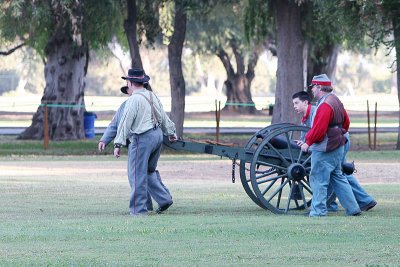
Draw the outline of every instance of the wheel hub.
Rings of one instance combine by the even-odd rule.
[[[299,181],[305,176],[306,172],[305,167],[298,163],[292,163],[288,168],[288,175],[289,179],[295,181]]]

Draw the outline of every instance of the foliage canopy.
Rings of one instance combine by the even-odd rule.
[[[79,1],[62,0],[54,1],[2,0],[0,3],[0,26],[2,37],[6,40],[11,41],[20,40],[33,48],[42,55],[50,38],[57,32],[64,31],[66,35],[71,36],[78,47],[86,42],[94,49],[101,47],[109,41],[113,35],[114,29],[118,29],[122,23],[122,18],[119,14],[121,7],[118,1],[105,0],[95,1],[97,0]]]

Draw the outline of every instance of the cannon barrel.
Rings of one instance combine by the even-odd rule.
[[[182,151],[187,151],[199,153],[204,153],[219,156],[226,157],[230,159],[236,159],[250,161],[253,157],[253,153],[250,151],[245,151],[245,149],[241,147],[236,147],[212,144],[196,142],[189,142],[181,140],[178,140],[174,142],[170,142],[167,136],[164,136],[163,142],[165,146],[175,150]]]

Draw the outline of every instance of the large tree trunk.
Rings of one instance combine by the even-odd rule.
[[[232,43],[231,46],[234,52],[237,66],[236,74],[231,64],[230,59],[227,53],[221,48],[217,54],[223,64],[227,73],[227,79],[224,83],[226,90],[227,97],[227,101],[223,109],[231,112],[234,111],[247,114],[253,114],[257,111],[251,95],[251,84],[255,76],[254,70],[258,59],[258,54],[255,49],[255,51],[252,56],[249,60],[247,67],[247,72],[245,72],[245,66],[243,57],[236,48]]]
[[[340,46],[338,45],[331,44],[317,51],[313,51],[308,53],[307,69],[307,84],[310,84],[313,76],[325,73],[332,80],[334,80],[334,73],[336,69],[337,58],[340,50]],[[313,59],[311,56],[313,53]]]
[[[400,151],[400,18],[396,15],[393,19],[394,37],[395,43],[396,57],[396,61],[397,81],[397,90],[399,106],[399,114],[398,112],[399,117],[398,134],[396,149]]]
[[[45,66],[45,77],[46,85],[41,103],[33,117],[32,124],[18,137],[21,139],[42,139],[44,135],[44,117],[45,105],[48,104],[48,114],[49,136],[51,140],[72,140],[84,138],[83,116],[85,111],[84,106],[84,99],[85,77],[88,61],[88,51],[86,46],[77,47],[73,41],[66,32],[58,31],[49,41],[46,47],[45,52],[47,59]]]
[[[239,112],[243,114],[255,114],[257,110],[251,96],[250,87],[252,81],[247,78],[245,74],[237,75],[228,77],[224,84],[226,89],[227,98],[227,102],[222,110],[231,111]]]
[[[275,96],[275,103],[272,123],[287,122],[294,123],[298,123],[300,119],[298,113],[297,115],[292,106],[292,95],[296,92],[303,90],[303,52],[304,38],[301,27],[302,24],[301,9],[294,1],[282,0],[274,0],[275,11],[275,15],[277,27],[277,55],[278,59],[277,80],[277,84]]]
[[[181,57],[185,38],[186,30],[187,16],[182,6],[181,6],[176,3],[175,8],[174,31],[169,43],[168,48],[169,69],[171,92],[171,113],[170,115],[171,119],[175,124],[178,138],[183,136],[183,129],[185,106],[185,82],[183,74]]]
[[[139,50],[139,45],[137,39],[137,9],[136,0],[127,0],[128,12],[128,17],[125,21],[124,24],[125,33],[128,41],[131,58],[131,67],[134,68],[143,68]]]

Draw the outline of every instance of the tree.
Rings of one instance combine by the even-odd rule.
[[[149,0],[136,2],[136,0],[123,0],[121,4],[124,11],[126,8],[126,18],[124,22],[124,28],[125,36],[128,42],[128,45],[131,57],[131,66],[132,68],[136,67],[143,68],[139,49],[144,37],[149,45],[153,45],[155,41],[155,37],[161,33],[161,29],[159,25],[158,15],[159,13],[159,6],[163,0]]]
[[[334,10],[341,6],[336,1],[318,0],[310,1],[304,0],[286,1],[272,0],[268,1],[254,0],[249,0],[249,7],[247,16],[255,19],[247,21],[247,34],[255,38],[265,38],[272,39],[267,30],[271,22],[267,22],[270,17],[274,18],[273,22],[276,26],[275,32],[272,36],[276,41],[278,61],[277,84],[273,122],[297,122],[299,118],[287,107],[291,105],[291,96],[294,92],[306,89],[314,75],[325,73],[333,79],[336,64],[337,56],[341,46],[355,50],[364,45],[362,30],[355,30],[356,26],[343,31],[343,25],[337,21],[337,15]],[[349,21],[354,20],[354,16],[348,18]]]
[[[88,66],[89,48],[97,48],[111,40],[113,29],[120,24],[117,11],[121,8],[112,1],[105,0],[99,1],[70,1],[66,0],[50,1],[31,1],[25,0],[17,1],[3,0],[0,5],[0,26],[2,37],[12,42],[18,38],[24,40],[27,45],[34,48],[43,58],[45,65],[45,78],[46,84],[40,105],[33,117],[32,124],[18,137],[24,139],[41,139],[44,135],[43,127],[46,107],[48,108],[49,137],[54,140],[67,140],[80,139],[84,137],[83,120],[85,108],[84,96],[85,78]]]
[[[319,10],[312,5],[312,8],[307,8],[307,14],[305,17],[305,45],[303,50],[305,54],[304,56],[306,69],[305,87],[310,84],[313,76],[324,73],[328,75],[333,80],[335,72],[338,53],[343,42],[343,34],[338,30],[338,26],[334,24],[332,20],[327,20],[324,16],[320,16]]]
[[[129,48],[131,56],[132,61],[131,62],[131,66],[132,68],[136,67],[143,68],[139,50],[139,46],[137,38],[137,11],[136,0],[127,0],[127,18],[124,22],[124,27],[126,36],[129,44]]]
[[[395,9],[389,9],[389,13],[391,11],[393,12],[391,17],[392,19],[393,33],[394,37],[393,44],[395,48],[396,54],[397,56],[400,55],[400,7],[398,6],[397,5]],[[399,105],[399,118],[398,135],[396,149],[400,151],[400,63],[398,57],[396,60],[397,83],[397,89]]]
[[[277,86],[275,96],[275,103],[272,123],[287,122],[298,123],[298,116],[292,107],[292,95],[296,92],[303,90],[304,81],[303,78],[303,50],[305,39],[302,27],[305,11],[307,8],[307,3],[301,4],[301,1],[273,0],[272,4],[276,26],[276,37],[278,62],[277,75]]]
[[[178,137],[183,137],[183,126],[185,110],[185,96],[186,90],[182,67],[182,53],[186,36],[186,32],[188,13],[198,10],[202,10],[201,6],[207,6],[209,1],[183,0],[166,0],[163,5],[164,9],[161,15],[160,23],[165,38],[164,43],[168,44],[168,52],[169,68],[171,91],[171,112],[170,116],[176,127]]]
[[[292,103],[291,97],[294,93],[304,89],[303,66],[305,65],[303,57],[305,40],[305,35],[303,31],[305,23],[305,18],[307,14],[308,4],[307,0],[271,0],[267,1],[257,0],[249,0],[249,6],[254,8],[249,8],[247,16],[257,18],[246,23],[247,34],[255,38],[268,38],[268,43],[276,43],[276,54],[278,58],[277,81],[275,96],[275,103],[272,123],[287,122],[298,123],[299,117],[291,107]],[[271,42],[271,36],[275,41]],[[273,28],[272,32],[268,28]]]
[[[168,55],[171,92],[171,120],[176,124],[176,133],[178,137],[183,137],[183,132],[184,113],[185,105],[185,82],[182,67],[182,52],[185,39],[186,31],[187,15],[185,9],[185,4],[179,1],[175,1],[174,10],[175,10],[173,28],[173,32],[168,45]]]
[[[255,67],[257,63],[262,46],[245,39],[244,22],[244,11],[246,6],[245,1],[222,1],[217,4],[211,5],[199,16],[194,16],[193,20],[189,20],[189,29],[188,46],[193,49],[198,53],[213,54],[217,56],[221,61],[225,69],[227,77],[224,84],[226,90],[227,100],[224,109],[230,111],[238,111],[242,113],[255,113],[256,109],[251,94],[251,84],[255,76]]]

